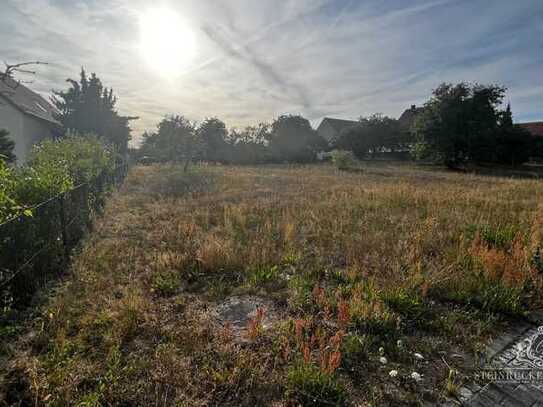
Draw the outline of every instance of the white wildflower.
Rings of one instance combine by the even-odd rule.
[[[417,372],[414,372],[411,374],[411,378],[417,382],[421,381],[422,380],[422,376],[418,373]]]
[[[389,376],[393,378],[397,376],[398,375],[398,371],[396,370],[392,370],[389,372]]]
[[[386,357],[382,356],[381,356],[379,360],[381,364],[386,364],[387,362],[387,361]]]
[[[423,355],[422,355],[419,353],[414,353],[413,356],[418,360],[422,360],[424,359]]]
[[[397,347],[401,349],[403,347],[403,343],[402,340],[398,339],[400,340],[397,340]]]
[[[378,349],[380,355],[384,355],[385,352],[384,347],[380,347],[379,350]]]

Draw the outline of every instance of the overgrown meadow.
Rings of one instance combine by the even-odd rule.
[[[3,345],[12,362],[0,388],[8,402],[22,398],[29,403],[60,405],[406,405],[435,404],[455,394],[485,343],[510,322],[541,306],[543,187],[540,181],[474,176],[405,165],[371,164],[356,172],[340,171],[330,166],[193,167],[187,174],[176,165],[140,166],[133,168],[122,190],[111,198],[102,219],[74,257],[72,274],[51,294],[23,339]],[[231,298],[256,298],[262,305],[241,330],[217,317],[217,307]]]

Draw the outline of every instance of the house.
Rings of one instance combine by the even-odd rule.
[[[17,82],[10,78],[0,79],[0,129],[5,129],[9,131],[10,137],[15,143],[15,147],[14,152],[17,158],[19,164],[24,163],[33,145],[45,138],[59,136],[62,131],[62,125],[54,118],[56,111],[54,107],[45,99],[22,84]]]
[[[532,133],[534,135],[543,137],[543,122],[527,122],[525,123],[518,123],[518,125]]]
[[[415,105],[411,105],[410,109],[406,109],[398,119],[399,125],[401,130],[406,132],[410,132],[415,119],[422,111],[423,109],[422,107],[418,107]]]
[[[341,132],[349,128],[359,125],[358,121],[328,118],[324,118],[321,122],[317,129],[317,133],[323,138],[331,145],[337,140]]]

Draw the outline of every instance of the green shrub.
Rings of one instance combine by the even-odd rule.
[[[341,406],[345,404],[346,398],[346,391],[343,385],[339,383],[334,375],[323,372],[316,366],[311,364],[298,364],[289,370],[287,376],[287,386],[289,396],[295,398],[297,402],[304,406],[327,406],[334,405]]]
[[[152,287],[155,291],[161,295],[166,296],[170,296],[176,293],[180,286],[181,282],[178,274],[174,272],[160,272],[153,275],[152,283]]]
[[[0,160],[0,222],[4,222],[4,221],[17,213],[20,209],[13,195],[16,179],[13,170],[7,166],[3,160]]]
[[[93,180],[103,172],[112,173],[115,166],[115,155],[112,149],[95,136],[91,135],[75,136],[71,135],[59,140],[46,140],[34,147],[29,160],[29,166],[35,169],[38,173],[42,173],[42,170],[46,171],[52,168],[64,168],[69,175],[73,183],[78,184]]]
[[[9,137],[9,132],[4,129],[0,129],[0,161],[8,163],[13,163],[16,161],[16,157],[13,152],[15,145],[14,141]]]
[[[94,136],[75,137],[70,136],[59,140],[46,140],[33,148],[29,160],[24,166],[14,169],[8,167],[0,159],[0,221],[4,221],[19,214],[24,213],[25,209],[40,203],[79,184],[91,181],[104,172],[109,174],[113,173],[115,166],[115,153]]]
[[[345,169],[353,167],[356,165],[356,159],[354,155],[351,151],[339,150],[335,150],[331,152],[331,156],[333,164],[339,169]]]
[[[74,186],[73,180],[70,176],[69,171],[66,164],[61,164],[53,161],[51,162],[43,162],[38,166],[31,165],[20,168],[17,172],[17,181],[14,186],[13,193],[14,199],[19,203],[27,207],[35,205],[46,200],[51,197],[68,190]]]

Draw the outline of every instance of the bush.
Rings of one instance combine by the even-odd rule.
[[[16,180],[12,169],[7,166],[3,160],[0,160],[0,222],[3,222],[18,212],[19,208],[13,196],[13,191]]]
[[[29,166],[35,169],[39,172],[42,169],[46,170],[53,167],[58,168],[64,168],[74,183],[78,184],[90,181],[98,176],[104,171],[112,173],[115,166],[115,155],[113,149],[103,143],[98,137],[91,135],[85,135],[81,136],[71,135],[60,140],[47,140],[35,146],[31,154],[29,162]]]
[[[351,151],[337,150],[333,150],[331,154],[333,164],[339,169],[346,169],[352,167],[356,165],[356,160],[353,153]]]
[[[181,285],[180,276],[175,272],[160,272],[153,275],[152,283],[152,287],[158,294],[166,297],[173,295],[177,292]]]
[[[9,137],[9,132],[4,129],[0,129],[0,160],[8,163],[12,163],[16,161],[16,157],[13,152],[15,145],[14,141]]]
[[[70,136],[60,140],[47,140],[40,144],[35,146],[26,165],[16,169],[9,168],[4,163],[0,163],[0,222],[23,212],[27,208],[42,202],[79,184],[91,181],[103,172],[113,173],[115,165],[115,156],[112,150],[102,144],[100,140],[93,136],[78,137]]]

